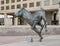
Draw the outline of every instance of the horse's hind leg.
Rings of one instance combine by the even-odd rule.
[[[41,43],[43,38],[42,35],[42,33],[41,35],[44,25],[40,24],[38,25],[41,26],[40,33],[39,32],[39,37],[41,37],[40,40]]]
[[[45,16],[41,17],[43,18],[45,26],[45,31],[47,32],[48,31],[47,28],[47,24],[48,24]]]
[[[36,20],[32,26],[32,28],[39,36],[40,38],[41,36],[40,41],[41,42],[43,38],[41,34],[42,28],[43,30],[44,25],[40,24],[38,25],[41,26],[41,29],[39,33],[38,29],[34,26],[36,26],[37,22]]]
[[[36,27],[33,27],[32,30],[34,30],[39,36],[39,32],[40,33]]]
[[[38,35],[39,33],[39,32],[37,28],[35,27],[37,23],[37,22],[36,20],[32,26],[31,25],[32,30],[34,30]]]

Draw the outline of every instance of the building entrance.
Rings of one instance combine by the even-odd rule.
[[[52,20],[51,24],[54,25],[58,25],[57,14],[57,12],[54,12],[52,16]]]

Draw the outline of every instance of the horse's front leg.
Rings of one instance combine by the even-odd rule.
[[[42,33],[41,35],[44,25],[40,24],[38,25],[41,26],[40,32],[39,35],[41,38],[40,37],[40,42],[42,42],[43,36],[42,38]]]

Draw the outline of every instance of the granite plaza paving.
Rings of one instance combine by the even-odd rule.
[[[42,42],[40,42],[38,41],[39,38],[38,36],[0,36],[0,46],[60,46],[60,35],[49,35],[49,36],[43,36],[44,38]],[[26,40],[29,39],[29,37],[33,37],[34,40],[33,40],[34,42],[31,42],[29,40]],[[26,39],[26,38],[28,38]]]

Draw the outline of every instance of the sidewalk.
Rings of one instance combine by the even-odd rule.
[[[41,42],[38,41],[38,39],[37,40],[36,39],[34,39],[35,40],[35,42],[29,42],[29,41],[20,41],[20,37],[19,36],[16,37],[16,36],[8,36],[8,37],[10,40],[8,40],[7,42],[10,41],[9,43],[6,43],[6,44],[4,43],[4,44],[0,44],[0,46],[60,46],[60,35],[54,35],[54,36],[47,36],[43,39],[43,41]],[[10,37],[12,37],[11,39]],[[6,42],[6,39],[5,42]],[[1,43],[2,41],[0,42]],[[4,38],[4,37],[3,38]],[[6,38],[7,38],[7,37]],[[13,38],[14,37],[14,38]],[[4,41],[4,40],[3,40]],[[15,41],[15,42],[14,42]]]

